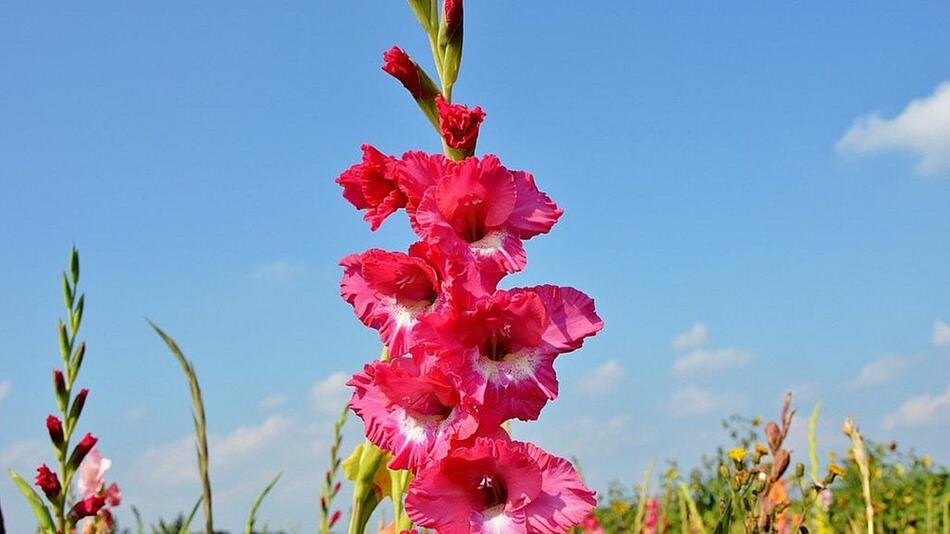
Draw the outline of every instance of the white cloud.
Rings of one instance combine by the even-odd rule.
[[[697,322],[687,331],[680,334],[673,338],[672,343],[673,348],[677,350],[683,350],[693,348],[701,345],[707,341],[708,337],[708,329],[704,322]]]
[[[43,442],[37,440],[29,439],[14,442],[8,446],[0,450],[0,468],[5,469],[9,467],[21,467],[26,466],[30,468],[40,463],[46,458],[49,448],[44,446]],[[27,473],[19,473],[25,477]]]
[[[944,82],[939,85],[931,96],[911,101],[902,112],[892,119],[883,119],[880,115],[873,113],[857,118],[850,128],[837,143],[837,150],[862,154],[884,150],[897,149],[909,150],[921,158],[916,169],[923,174],[932,174],[950,169],[950,82]]]
[[[861,368],[858,374],[853,379],[849,381],[849,386],[853,388],[861,388],[880,385],[887,383],[901,376],[910,366],[912,359],[896,355],[886,355],[878,359],[870,362]]]
[[[932,336],[932,341],[935,347],[940,347],[950,345],[950,324],[941,320],[936,320],[934,324]]]
[[[579,387],[585,394],[593,396],[613,393],[625,376],[625,370],[617,360],[609,360],[581,378],[579,382]]]
[[[883,422],[883,428],[888,429],[899,427],[920,427],[946,425],[950,424],[950,385],[943,393],[932,395],[925,394],[909,398],[894,412],[886,416]]]
[[[260,402],[260,407],[263,409],[272,409],[281,406],[286,403],[287,399],[286,395],[280,394],[271,394],[264,397]]]
[[[302,264],[280,260],[263,265],[250,274],[251,279],[269,283],[283,283],[294,279],[303,274],[304,270]]]
[[[3,402],[8,395],[12,388],[12,382],[9,380],[0,381],[0,402]]]
[[[721,349],[711,349],[697,348],[678,358],[674,361],[673,368],[676,373],[681,375],[700,371],[719,371],[747,364],[754,357],[750,352],[730,347]]]
[[[146,411],[144,407],[134,407],[129,409],[126,415],[127,419],[131,421],[137,421],[143,419],[146,415]]]
[[[741,395],[727,394],[716,394],[695,386],[687,386],[673,391],[669,403],[669,409],[674,415],[683,416],[702,415],[722,411],[737,411],[748,404],[747,399]]]
[[[340,412],[350,396],[350,391],[346,384],[350,376],[343,372],[339,371],[332,374],[326,378],[314,384],[311,389],[311,395],[315,402],[316,407],[320,412],[327,413],[336,413]]]

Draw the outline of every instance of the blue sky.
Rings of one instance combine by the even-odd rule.
[[[840,446],[840,419],[853,414],[870,438],[893,439],[950,462],[950,85],[947,2],[837,4],[833,3],[681,5],[623,2],[551,3],[484,0],[467,5],[465,56],[455,98],[487,110],[478,149],[498,154],[510,167],[528,170],[567,213],[550,234],[528,242],[529,267],[505,284],[553,283],[576,286],[594,296],[607,327],[581,351],[558,360],[563,395],[533,424],[516,426],[516,434],[561,455],[578,455],[593,486],[603,490],[612,478],[632,485],[648,462],[674,458],[687,465],[724,438],[717,421],[732,412],[772,416],[785,390],[795,388],[803,412],[820,399],[826,404],[819,437],[829,447]],[[47,379],[57,359],[54,321],[62,314],[58,275],[73,242],[82,250],[88,353],[80,382],[92,390],[81,428],[97,434],[127,499],[149,519],[172,515],[196,500],[187,391],[179,370],[144,320],[151,317],[177,338],[197,367],[208,405],[219,522],[238,529],[257,490],[278,470],[288,473],[262,515],[274,525],[311,529],[315,521],[314,494],[325,463],[329,423],[345,395],[344,378],[378,353],[377,337],[359,324],[337,293],[339,257],[371,247],[403,249],[412,239],[406,222],[394,217],[375,235],[341,197],[333,178],[358,158],[363,141],[395,154],[410,149],[440,150],[436,137],[401,88],[379,70],[382,51],[397,43],[428,66],[427,45],[404,2],[137,4],[11,3],[0,13],[0,118],[0,340],[0,465],[27,473],[51,457],[43,442],[43,419],[54,407]],[[0,497],[10,532],[26,532],[29,514],[10,483],[0,481]],[[351,420],[347,443],[355,444],[359,426]]]

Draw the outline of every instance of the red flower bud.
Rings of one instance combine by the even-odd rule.
[[[58,498],[61,491],[61,485],[56,474],[49,469],[47,465],[43,464],[37,470],[37,474],[35,480],[35,484],[40,487],[46,496],[52,501]]]
[[[57,397],[65,397],[66,393],[66,387],[65,382],[64,375],[62,371],[57,369],[53,371],[54,387]]]
[[[440,94],[435,99],[440,121],[440,131],[448,146],[462,151],[470,155],[474,150],[477,140],[480,125],[486,115],[478,105],[472,109],[460,104],[451,104],[445,101]]]
[[[450,40],[457,30],[461,28],[463,17],[463,0],[444,0],[444,17],[446,28],[446,33]]]
[[[46,420],[46,424],[51,441],[57,448],[61,447],[64,441],[64,436],[62,422],[56,417],[52,415],[49,415]]]
[[[432,95],[426,95],[424,89],[418,66],[404,50],[394,46],[383,54],[384,62],[382,70],[399,80],[415,99],[420,100]]]
[[[339,509],[332,514],[332,515],[329,521],[329,527],[332,527],[331,528],[338,522],[342,515],[342,513]]]
[[[89,391],[87,388],[82,388],[79,392],[74,400],[68,416],[73,422],[74,425],[76,420],[77,420],[81,414]]]
[[[106,497],[103,495],[94,495],[79,501],[75,504],[69,513],[69,517],[74,521],[87,517],[96,515],[105,505]]]
[[[77,470],[83,460],[90,450],[94,447],[98,440],[97,438],[88,433],[85,434],[85,435],[75,447],[70,457],[69,462],[70,467]]]

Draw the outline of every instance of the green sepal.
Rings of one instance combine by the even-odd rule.
[[[84,307],[84,294],[80,295],[74,311],[71,316],[71,329],[74,333],[78,330],[81,323]]]
[[[11,469],[8,469],[8,473],[11,479],[27,500],[34,513],[40,532],[46,534],[54,534],[56,530],[54,526],[52,517],[48,509],[37,492],[19,475]]]
[[[85,353],[85,342],[81,342],[79,346],[76,350],[74,354],[70,363],[70,367],[71,373],[73,377],[77,376],[83,361]]]
[[[442,64],[440,71],[442,76],[443,95],[447,101],[451,101],[452,90],[458,77],[462,58],[463,40],[463,29],[461,23],[457,30],[450,36],[446,34],[446,27],[444,19],[440,25],[439,34],[438,47],[441,52]]]
[[[78,250],[74,246],[71,250],[69,264],[70,271],[74,284],[78,282],[80,273],[80,267]]]
[[[409,5],[422,27],[431,37],[436,28],[436,22],[431,16],[438,11],[437,0],[408,0]]]
[[[68,334],[66,328],[66,326],[61,319],[58,323],[58,329],[59,347],[62,359],[64,364],[68,364],[70,356],[71,348],[69,344]]]
[[[67,275],[64,271],[62,274],[62,280],[64,303],[67,309],[72,309],[74,298],[74,293],[67,276]]]

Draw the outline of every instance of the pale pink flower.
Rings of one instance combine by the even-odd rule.
[[[105,473],[110,468],[112,463],[110,459],[103,457],[98,449],[92,449],[87,455],[79,469],[77,484],[77,490],[82,498],[86,498],[91,497],[103,490],[105,479]]]

